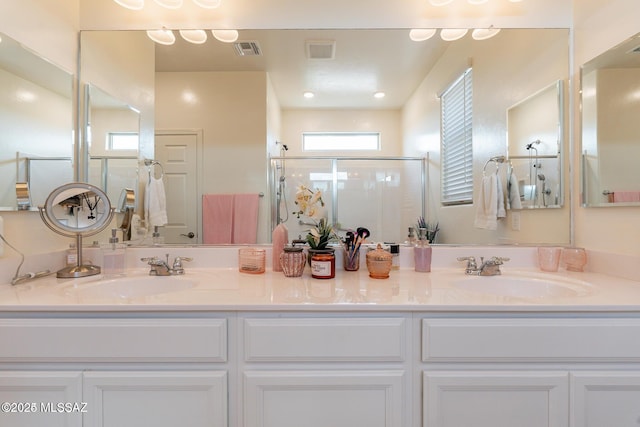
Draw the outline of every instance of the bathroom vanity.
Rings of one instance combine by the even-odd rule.
[[[640,287],[637,282],[594,273],[541,273],[514,258],[499,277],[466,277],[462,267],[450,268],[439,256],[455,260],[455,254],[438,252],[432,273],[417,273],[408,268],[392,271],[389,280],[369,279],[366,270],[338,273],[335,279],[290,278],[271,271],[260,275],[241,274],[231,267],[202,268],[195,261],[182,277],[149,277],[143,264],[134,264],[125,278],[42,279],[12,287],[0,286],[0,402],[14,402],[0,413],[0,426],[156,426],[337,427],[554,426],[621,426],[638,424],[640,407]],[[76,404],[52,413],[58,402]]]

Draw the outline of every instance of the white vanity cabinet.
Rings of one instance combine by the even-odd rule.
[[[371,316],[351,315],[269,316],[244,317],[238,320],[242,326],[241,374],[242,378],[242,426],[247,427],[410,427],[411,399],[410,395],[411,367],[410,315]]]
[[[421,319],[421,360],[423,380],[423,427],[469,426],[480,427],[508,426],[513,427],[605,427],[640,424],[640,373],[637,369],[640,362],[640,340],[632,338],[640,336],[640,318],[588,317],[582,316],[553,318],[538,316],[505,316],[503,317],[431,318]],[[609,367],[604,370],[595,367]]]
[[[18,404],[33,403],[36,414],[0,412],[0,425],[10,427],[36,426],[85,427],[132,427],[143,426],[166,427],[187,426],[192,427],[228,427],[228,319],[224,317],[194,317],[102,316],[78,317],[66,317],[0,319],[0,342],[13,344],[0,346],[0,400]]]

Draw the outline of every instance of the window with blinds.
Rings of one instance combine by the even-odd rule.
[[[442,156],[441,181],[442,185],[441,194],[441,203],[444,205],[469,204],[473,202],[473,177],[472,140],[472,70],[468,68],[441,96],[441,152]]]

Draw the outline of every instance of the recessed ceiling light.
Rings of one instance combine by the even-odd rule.
[[[177,9],[181,7],[183,3],[183,0],[154,0],[157,4],[165,8],[170,9]]]
[[[128,9],[135,10],[139,10],[143,9],[144,5],[144,0],[113,0],[119,5]]]
[[[221,0],[193,0],[194,3],[199,6],[203,8],[209,9],[213,9],[219,7],[221,3]]]
[[[235,42],[238,39],[239,35],[237,30],[212,30],[212,33],[214,37],[218,40],[222,42],[229,43]]]
[[[454,41],[459,39],[465,36],[468,31],[468,29],[442,29],[440,33],[442,40],[449,41]]]
[[[304,97],[308,99],[310,99],[314,97],[316,95],[313,92],[309,91],[305,91],[303,94]]]
[[[430,39],[435,34],[437,30],[435,29],[411,29],[409,35],[410,39],[417,42],[424,41]]]
[[[373,96],[376,98],[380,99],[385,97],[385,92],[379,91],[377,92],[375,92]]]
[[[194,44],[201,44],[205,43],[207,39],[207,35],[205,31],[200,29],[194,30],[178,30],[182,38],[187,41]]]
[[[171,45],[175,43],[175,36],[171,30],[165,29],[159,30],[147,30],[147,36],[152,40],[157,43],[164,45]]]

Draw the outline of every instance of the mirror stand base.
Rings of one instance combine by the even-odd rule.
[[[67,267],[62,269],[57,272],[56,277],[59,278],[77,278],[90,276],[100,274],[102,269],[98,266],[92,265],[79,265],[77,266]]]

